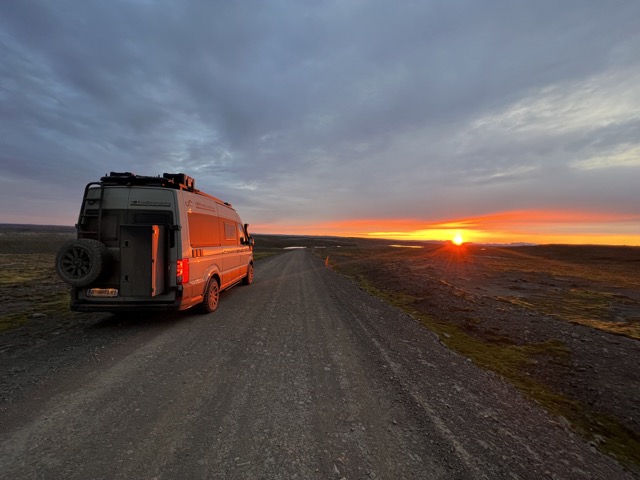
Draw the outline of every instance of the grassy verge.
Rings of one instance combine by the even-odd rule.
[[[0,314],[0,332],[20,327],[26,324],[33,315],[37,313],[45,313],[48,317],[61,318],[67,317],[71,314],[69,309],[70,299],[69,293],[63,292],[60,293],[48,295],[38,299],[34,299],[32,305],[19,310],[8,313],[4,312]]]
[[[617,334],[640,340],[640,317],[629,318],[625,321],[619,321],[610,314],[612,303],[631,304],[631,300],[620,294],[600,291],[595,291],[583,288],[571,288],[560,293],[552,292],[544,296],[537,296],[524,300],[514,297],[506,297],[505,301],[523,306],[568,322],[581,324],[611,333]]]
[[[345,263],[332,263],[333,268],[356,281],[364,290],[401,309],[420,321],[427,327],[439,335],[441,341],[451,349],[472,360],[481,367],[498,373],[528,397],[536,401],[552,414],[566,419],[575,431],[580,434],[602,451],[612,455],[620,461],[630,466],[640,467],[640,437],[612,416],[596,411],[584,403],[561,394],[530,373],[541,359],[554,368],[570,369],[570,351],[562,341],[554,339],[539,343],[517,344],[502,336],[473,335],[468,328],[432,318],[415,307],[421,299],[389,286],[380,287],[374,274],[359,266],[355,256],[348,255]]]
[[[41,313],[58,318],[70,316],[68,287],[58,278],[53,267],[54,261],[54,254],[30,254],[0,254],[0,331],[16,328],[26,324],[35,313]]]
[[[23,326],[27,322],[28,316],[25,312],[18,312],[16,313],[6,313],[0,314],[0,332],[16,328]]]
[[[260,251],[254,251],[253,257],[254,256],[255,261],[261,260],[278,254],[281,253],[281,250],[272,250],[266,251],[262,250]]]

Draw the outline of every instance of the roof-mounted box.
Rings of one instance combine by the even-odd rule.
[[[101,185],[146,186],[157,186],[182,190],[195,191],[195,180],[191,177],[183,173],[164,173],[162,177],[159,176],[155,177],[137,175],[131,172],[109,172],[111,173],[101,178]]]

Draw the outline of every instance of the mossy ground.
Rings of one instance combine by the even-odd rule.
[[[384,269],[406,255],[383,250],[375,252],[376,266],[371,265],[372,251],[362,250],[331,252],[331,267],[355,280],[364,290],[407,312],[437,334],[445,345],[475,362],[479,366],[499,374],[527,396],[540,404],[552,414],[567,419],[573,429],[603,451],[611,454],[624,463],[640,467],[640,437],[613,416],[595,410],[579,399],[570,397],[558,391],[552,384],[545,382],[545,375],[534,374],[545,368],[571,375],[571,351],[561,340],[552,338],[542,342],[517,343],[507,337],[479,331],[474,322],[461,323],[428,315],[421,306],[421,297],[417,295],[415,287],[385,281]],[[551,314],[560,319],[638,338],[636,326],[632,328],[612,328],[612,323],[596,320],[606,315],[613,294],[574,288],[566,292],[549,293],[549,297],[536,297],[535,301],[519,301],[524,306],[541,314]],[[526,262],[525,268],[532,268],[531,262]],[[562,302],[553,296],[562,295]],[[452,290],[452,294],[465,295]],[[508,299],[514,303],[518,303],[517,299]],[[457,314],[452,310],[452,317]]]
[[[625,305],[633,304],[632,300],[620,294],[602,291],[596,291],[585,288],[571,288],[558,292],[548,292],[544,295],[537,295],[522,299],[515,297],[506,298],[505,300],[566,321],[588,326],[611,333],[623,335],[640,340],[640,315],[627,316],[623,319],[616,318],[612,311],[612,304],[620,304],[623,309]]]
[[[54,267],[55,254],[0,254],[0,331],[19,327],[27,323],[34,314],[43,314],[51,318],[69,318],[72,314],[69,309],[69,294],[68,287],[57,277]]]
[[[276,255],[279,253],[281,253],[280,250],[271,250],[267,251],[263,250],[257,250],[255,251],[254,252],[254,260],[257,261],[267,258],[271,256]]]

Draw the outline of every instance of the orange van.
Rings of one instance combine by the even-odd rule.
[[[85,189],[77,225],[77,238],[63,245],[56,256],[56,272],[71,288],[71,310],[87,312],[171,309],[183,310],[199,304],[205,312],[213,312],[218,306],[220,292],[239,283],[252,284],[254,274],[253,239],[231,204],[197,190],[193,178],[181,173],[150,177],[112,171],[97,182],[88,183]]]

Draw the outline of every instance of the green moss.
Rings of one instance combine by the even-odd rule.
[[[578,288],[573,288],[559,293],[552,292],[548,294],[528,297],[526,301],[516,297],[510,297],[500,298],[500,300],[528,308],[568,322],[580,324],[608,332],[623,335],[640,340],[640,318],[632,318],[622,321],[614,317],[612,305],[617,302],[622,303],[626,302],[618,295],[601,291],[595,291]]]
[[[474,328],[473,321],[469,325],[461,326],[436,320],[415,308],[415,303],[421,299],[411,295],[376,286],[357,266],[355,262],[337,264],[337,269],[357,282],[362,289],[403,310],[418,319],[426,326],[440,336],[441,341],[451,349],[472,360],[481,367],[500,374],[525,395],[539,403],[552,414],[566,418],[571,424],[574,430],[595,444],[599,449],[614,456],[620,461],[628,465],[640,466],[640,437],[613,417],[596,411],[584,404],[553,390],[551,386],[545,384],[527,373],[536,365],[538,358],[543,357],[551,363],[568,368],[570,351],[563,342],[557,339],[551,339],[544,342],[518,345],[508,338],[498,335],[473,335],[468,332]]]
[[[60,292],[51,294],[38,298],[34,298],[30,308],[24,308],[19,311],[0,315],[0,331],[8,330],[20,327],[26,324],[33,314],[38,313],[44,313],[50,318],[58,320],[61,318],[69,317],[72,313],[69,308],[70,300],[70,296],[68,292]]]
[[[261,260],[277,254],[281,252],[278,251],[264,251],[260,252],[254,252],[253,256],[255,261]]]
[[[22,270],[14,269],[4,269],[0,271],[0,286],[4,285],[9,286],[23,284],[31,282],[40,279],[41,271],[30,270],[20,269]]]
[[[55,275],[55,256],[47,254],[0,254],[0,284],[14,284],[32,280],[36,280],[51,275]]]
[[[28,318],[27,314],[23,312],[18,312],[20,313],[4,314],[0,315],[0,332],[12,329],[17,328],[25,324]]]
[[[49,315],[56,315],[56,316],[69,314],[70,294],[67,292],[49,295],[48,295],[42,299],[37,304],[38,310]]]

